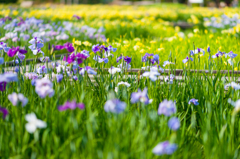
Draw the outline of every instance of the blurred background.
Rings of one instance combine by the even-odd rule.
[[[7,4],[12,3],[20,5],[20,4],[27,5],[34,5],[47,3],[56,4],[106,4],[125,5],[147,5],[160,3],[164,2],[165,3],[178,3],[185,4],[191,6],[199,6],[214,7],[218,8],[229,7],[238,7],[238,0],[214,0],[216,1],[208,0],[0,0],[0,3],[3,4]]]

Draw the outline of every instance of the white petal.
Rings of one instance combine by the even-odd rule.
[[[43,121],[38,119],[36,123],[36,126],[39,128],[43,128],[47,127],[47,124]]]
[[[29,122],[35,121],[37,119],[35,114],[33,113],[25,115],[25,119]]]
[[[30,133],[34,133],[35,132],[37,127],[36,126],[34,123],[27,123],[25,126],[26,130]]]

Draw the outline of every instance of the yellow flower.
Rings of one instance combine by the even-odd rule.
[[[91,46],[93,44],[89,43],[91,42],[85,41],[83,42],[82,43],[86,46]]]
[[[156,43],[157,42],[153,40],[149,42],[151,43],[152,44]]]
[[[144,53],[145,51],[146,50],[142,49],[141,48],[140,53]]]
[[[233,69],[236,71],[239,69],[236,67]]]

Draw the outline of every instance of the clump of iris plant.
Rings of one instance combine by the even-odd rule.
[[[111,53],[111,51],[114,52],[118,49],[111,47],[113,46],[106,47],[105,45],[101,45],[97,44],[98,45],[94,45],[92,46],[92,50],[95,54],[95,55],[93,59],[94,60],[99,63],[105,62],[103,63],[108,63],[109,60],[108,59],[109,56],[114,56]]]
[[[59,112],[60,111],[64,111],[69,109],[73,110],[77,108],[82,109],[86,108],[84,107],[86,106],[82,103],[78,103],[74,100],[70,102],[68,101],[66,102],[62,105],[58,107]]]
[[[121,101],[118,99],[111,99],[113,100],[109,100],[105,103],[104,108],[104,110],[107,112],[117,113],[118,114],[124,111],[126,107],[126,103]]]
[[[163,155],[165,154],[170,155],[176,151],[177,147],[177,145],[172,143],[169,143],[169,141],[165,141],[160,143],[156,146],[155,146],[152,152],[157,155]]]

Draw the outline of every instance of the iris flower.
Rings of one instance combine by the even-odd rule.
[[[157,76],[161,75],[160,74],[160,73],[156,71],[152,71],[148,72],[149,71],[145,72],[141,75],[145,77],[150,77],[148,78],[152,81],[156,81],[157,80]]]
[[[165,99],[164,101],[159,104],[158,113],[159,115],[163,115],[162,114],[166,116],[170,116],[175,113],[176,113],[176,107],[175,102],[171,101],[171,100],[169,101]]]
[[[0,106],[0,111],[3,115],[3,118],[4,120],[9,113],[7,109]]]
[[[240,110],[240,99],[235,102],[230,99],[228,99],[228,103],[230,103],[233,107],[234,105],[235,110],[234,108],[234,111],[239,112]]]
[[[178,118],[176,117],[171,118],[168,122],[168,127],[172,130],[178,130],[180,127],[180,122]]]
[[[38,95],[42,98],[45,98],[47,96],[52,97],[54,94],[54,90],[52,89],[53,85],[51,81],[49,79],[43,78],[41,79],[36,79],[36,83],[35,90]]]
[[[131,103],[136,103],[140,101],[141,102],[145,104],[149,104],[149,98],[147,94],[147,88],[143,88],[145,89],[142,91],[139,89],[138,88],[138,92],[133,92],[131,95]]]
[[[172,144],[167,141],[165,141],[160,143],[156,146],[155,146],[152,152],[157,155],[163,155],[165,154],[170,155],[176,151],[177,147],[177,146],[176,144]]]
[[[25,118],[28,123],[25,125],[26,130],[30,133],[34,133],[35,132],[37,128],[46,128],[47,126],[47,124],[43,121],[39,119],[38,120],[35,114],[35,113],[33,113],[25,115]]]
[[[226,84],[224,87],[224,89],[229,89],[227,88],[231,87],[236,90],[239,90],[240,89],[240,85],[234,82],[233,82]]]
[[[199,104],[198,100],[193,98],[194,99],[190,99],[188,103],[188,104],[192,104],[191,103],[195,105],[199,105]]]
[[[193,58],[191,57],[189,58],[188,56],[181,62],[186,63],[190,60],[189,59],[192,61],[193,61]]]
[[[14,92],[13,93],[8,95],[8,98],[10,102],[11,102],[13,106],[17,106],[18,102],[19,104],[20,102],[23,107],[28,103],[28,99],[25,97],[24,96],[24,95],[20,93],[18,94]]]
[[[113,100],[109,100],[105,103],[104,108],[104,110],[107,112],[117,113],[118,114],[124,111],[126,107],[126,103],[121,101],[118,99],[111,99]]]

